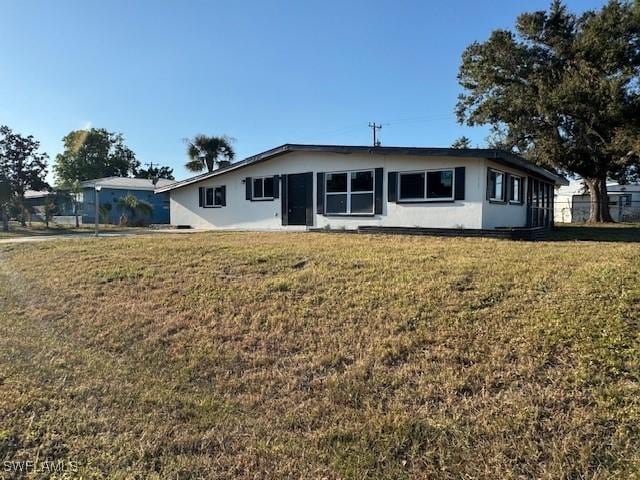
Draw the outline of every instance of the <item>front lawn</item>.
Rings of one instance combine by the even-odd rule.
[[[49,236],[60,235],[84,234],[93,233],[95,228],[94,224],[88,224],[82,225],[78,228],[73,225],[62,225],[51,222],[49,228],[42,222],[33,222],[29,225],[22,227],[19,222],[11,221],[8,232],[3,231],[0,224],[0,239]],[[149,231],[149,228],[143,227],[130,227],[118,225],[104,224],[99,225],[100,232],[111,233],[138,232],[144,232]]]
[[[34,222],[30,225],[24,226],[26,227],[21,226],[19,222],[10,222],[10,223],[8,232],[3,231],[0,223],[0,239],[5,238],[32,236],[41,236],[61,234],[76,231],[76,229],[71,226],[63,225],[58,225],[51,223],[48,229],[44,223]]]
[[[640,248],[639,244],[561,241],[538,243],[477,239],[330,234],[208,233],[187,235],[92,239],[0,246],[0,460],[60,460],[74,463],[84,478],[517,478],[632,478],[640,469]]]

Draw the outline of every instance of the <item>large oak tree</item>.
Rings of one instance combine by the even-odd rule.
[[[126,146],[122,134],[110,132],[105,129],[92,128],[87,130],[79,130],[71,132],[63,138],[64,148],[63,153],[57,155],[54,165],[56,180],[59,185],[70,185],[74,182],[112,176],[120,176],[124,177],[131,176],[137,171],[140,165],[133,151]]]
[[[611,221],[608,205],[606,184],[608,177],[624,182],[638,172],[640,145],[640,3],[612,0],[597,11],[589,11],[579,16],[572,13],[559,1],[554,1],[549,10],[524,13],[518,17],[514,31],[495,30],[485,43],[473,43],[464,51],[458,77],[464,93],[460,95],[457,107],[458,120],[469,125],[492,125],[496,143],[517,152],[538,163],[566,173],[580,175],[589,189],[591,201],[590,222]]]

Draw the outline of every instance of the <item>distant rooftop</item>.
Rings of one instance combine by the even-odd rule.
[[[53,194],[55,193],[44,190],[43,191],[27,190],[24,195],[24,199],[42,198],[46,197],[50,195],[55,195]]]
[[[97,185],[106,188],[130,190],[146,190],[153,191],[157,188],[165,187],[175,182],[174,180],[160,179],[157,182],[155,186],[150,179],[146,179],[123,177],[106,177],[104,178],[94,179],[81,182],[81,188],[93,188]]]

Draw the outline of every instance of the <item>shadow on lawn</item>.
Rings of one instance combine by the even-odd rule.
[[[552,230],[549,241],[589,241],[612,242],[636,242],[640,243],[640,224],[610,224],[601,226],[585,225],[558,225]]]

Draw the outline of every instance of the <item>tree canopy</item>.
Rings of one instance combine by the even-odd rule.
[[[8,180],[12,194],[21,198],[27,190],[43,190],[49,187],[46,181],[48,155],[38,152],[40,143],[31,136],[23,136],[13,132],[8,126],[0,126],[0,175]]]
[[[205,169],[209,172],[213,171],[216,167],[220,167],[230,163],[235,157],[235,153],[231,145],[232,139],[226,136],[209,136],[200,134],[189,140],[188,141],[187,153],[189,160],[185,165],[186,169],[192,172],[200,172]]]
[[[24,195],[27,190],[44,190],[50,188],[46,181],[48,155],[38,152],[40,144],[33,136],[23,136],[14,132],[7,126],[0,126],[0,177],[2,185],[2,194],[3,200],[1,205],[3,217],[6,217],[6,211],[9,202],[15,201],[23,211],[22,220],[24,225]]]
[[[606,182],[608,177],[627,182],[638,171],[640,148],[640,3],[611,0],[598,11],[589,11],[579,16],[569,12],[562,2],[554,0],[549,10],[524,13],[517,18],[515,31],[495,30],[485,43],[473,43],[464,51],[458,77],[464,93],[460,95],[456,111],[459,121],[468,125],[491,125],[493,132],[492,144],[520,153],[536,163],[567,173],[580,175],[585,181],[591,194],[591,221],[610,221],[607,201]]]
[[[175,178],[173,175],[173,169],[169,167],[165,166],[154,167],[152,164],[148,169],[139,169],[134,173],[134,177],[136,178],[153,179],[151,180],[161,179],[174,180]]]
[[[77,180],[79,181],[112,176],[132,176],[140,166],[133,151],[125,145],[123,134],[110,132],[105,129],[92,128],[87,130],[80,130],[72,131],[63,138],[64,151],[56,157],[54,167],[57,184],[69,184]]]
[[[464,136],[462,136],[458,138],[451,144],[451,148],[458,149],[464,149],[471,148],[471,141],[468,137]]]

